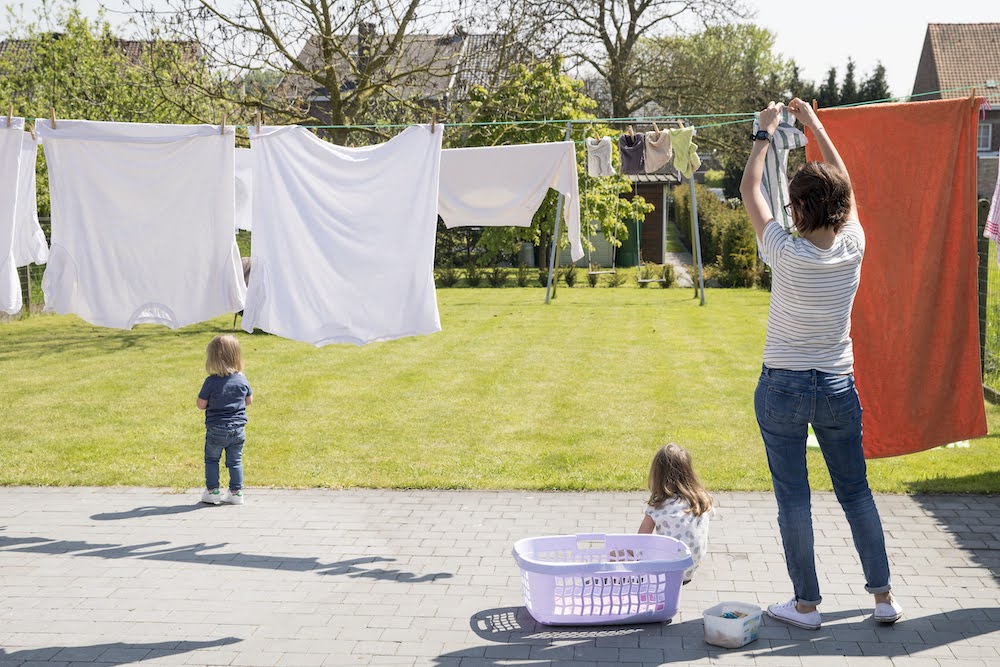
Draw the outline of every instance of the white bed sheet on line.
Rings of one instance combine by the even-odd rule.
[[[333,343],[366,343],[437,332],[441,329],[433,277],[437,198],[442,131],[430,132],[429,126],[411,126],[386,143],[357,149],[324,142],[302,127],[265,127],[251,133],[254,168],[252,267],[242,328],[250,333],[256,327],[283,337],[321,346]]]
[[[564,210],[573,262],[584,257],[580,228],[580,202],[575,147],[573,142],[550,143],[451,149],[442,151],[438,211],[447,227],[472,226],[530,226],[534,215],[550,187],[565,195]]]
[[[50,259],[43,280],[47,311],[75,314],[95,325],[127,329],[142,323],[154,323],[176,328],[242,310],[245,296],[242,267],[234,231],[234,129],[205,125],[168,125],[59,120],[54,130],[48,120],[40,119],[35,127],[45,146],[49,173],[52,216]]]
[[[14,247],[18,188],[24,131],[24,118],[12,118],[9,128],[5,123],[0,123],[0,311],[10,314],[16,314],[21,310],[22,304],[21,288],[13,251]]]

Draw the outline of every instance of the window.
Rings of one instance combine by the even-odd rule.
[[[977,148],[979,152],[986,152],[991,150],[992,138],[992,125],[988,123],[980,123],[978,127]]]

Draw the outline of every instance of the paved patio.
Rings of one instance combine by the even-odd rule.
[[[642,517],[643,494],[349,490],[248,490],[244,507],[199,505],[200,490],[179,494],[150,489],[0,488],[0,664],[5,665],[389,665],[620,665],[624,664],[843,665],[1000,665],[1000,496],[880,496],[877,500],[887,532],[895,589],[908,614],[894,626],[876,626],[845,520],[832,494],[814,495],[818,557],[824,597],[822,630],[809,632],[766,620],[759,639],[741,649],[725,650],[704,643],[701,611],[721,600],[737,600],[764,605],[790,597],[770,493],[718,493],[710,554],[692,583],[682,588],[680,611],[670,624],[549,628],[536,624],[524,610],[518,569],[509,553],[515,539],[546,534],[635,531]]]

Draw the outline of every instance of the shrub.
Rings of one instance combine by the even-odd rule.
[[[435,277],[436,283],[438,287],[450,288],[456,285],[459,279],[458,271],[452,266],[447,266],[437,269]]]
[[[676,279],[674,265],[667,263],[662,266],[661,273],[661,277],[664,281],[660,284],[664,288],[668,288],[673,286]]]
[[[466,278],[469,287],[478,287],[481,283],[483,278],[482,271],[473,263],[468,266],[466,270]]]
[[[587,278],[588,284],[591,288],[595,288],[597,286],[599,279],[599,275],[592,272],[592,269],[588,271]]]
[[[496,266],[491,269],[487,276],[488,283],[491,287],[498,288],[505,287],[507,280],[507,275],[502,267]]]
[[[523,288],[528,286],[529,280],[529,271],[527,266],[523,262],[518,265],[515,279],[517,286]]]
[[[548,287],[548,269],[543,267],[538,269],[538,281],[541,287]]]
[[[659,266],[650,262],[645,262],[637,268],[636,277],[637,283],[640,288],[645,288],[651,283],[645,281],[651,281],[659,279]]]
[[[615,288],[625,284],[628,278],[624,273],[620,272],[617,272],[607,275],[606,283],[608,287]]]
[[[577,267],[574,265],[570,265],[562,270],[562,278],[568,287],[574,287],[577,281]]]

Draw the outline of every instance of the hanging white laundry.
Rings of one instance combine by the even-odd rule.
[[[250,131],[256,183],[268,186],[254,188],[253,212],[252,269],[242,328],[251,333],[256,327],[280,336],[321,346],[333,343],[361,344],[441,331],[433,274],[436,227],[436,209],[443,131],[430,132],[429,126],[411,126],[385,144],[358,148],[343,147],[320,140],[303,127],[266,127]]]
[[[653,173],[669,163],[673,157],[673,152],[669,130],[660,130],[658,131],[649,131],[645,133],[644,152],[644,168],[646,173]]]
[[[564,209],[573,262],[584,257],[580,234],[580,205],[575,146],[570,142],[450,149],[442,151],[440,187],[437,210],[448,228],[463,226],[530,226],[534,215],[550,187],[565,195]]]
[[[237,229],[249,231],[252,229],[252,205],[253,171],[252,163],[253,154],[250,148],[236,148],[235,159],[235,213]]]
[[[778,127],[771,137],[770,148],[765,155],[765,166],[761,186],[761,192],[770,204],[773,218],[788,232],[792,231],[794,223],[790,214],[784,207],[788,202],[788,187],[787,168],[788,154],[791,149],[804,147],[809,141],[803,132],[794,127],[794,118],[787,109],[783,109]],[[759,129],[759,114],[755,114],[753,129],[754,135]]]
[[[234,234],[234,128],[203,125],[165,125],[59,120],[54,129],[48,120],[39,120],[35,130],[44,142],[49,175],[52,219],[50,257],[42,283],[47,310],[75,314],[95,325],[127,329],[142,323],[154,323],[176,328],[241,310],[245,296],[241,262]]]
[[[37,213],[36,160],[39,140],[27,133],[23,139],[18,187],[13,248],[15,266],[20,267],[33,263],[42,264],[47,262],[49,250],[45,235],[40,226]]]
[[[586,142],[588,154],[588,175],[592,177],[597,177],[614,176],[616,172],[613,166],[612,159],[612,154],[613,144],[609,135],[601,138],[587,137]]]
[[[4,122],[0,122],[0,311],[15,315],[21,310],[22,302],[21,287],[13,253],[19,178],[24,134],[24,118],[12,118],[9,126]]]

